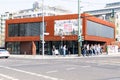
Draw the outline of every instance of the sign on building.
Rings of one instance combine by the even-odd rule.
[[[54,35],[77,35],[78,33],[78,20],[76,19],[71,19],[67,20],[55,20],[54,27]]]

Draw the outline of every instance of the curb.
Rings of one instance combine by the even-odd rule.
[[[111,54],[105,54],[92,56],[84,56],[86,57],[82,56],[75,55],[71,55],[61,56],[63,55],[58,56],[50,55],[51,56],[47,55],[44,56],[40,55],[10,55],[10,57],[15,58],[20,58],[24,59],[22,58],[27,59],[68,59],[81,58],[86,58],[99,57],[120,57],[120,53],[115,53],[117,54],[113,53],[109,53]]]
[[[61,56],[48,56],[36,55],[10,55],[10,57],[16,58],[20,58],[33,59],[67,59],[78,58],[82,58],[82,56],[78,57],[77,55],[73,55]]]

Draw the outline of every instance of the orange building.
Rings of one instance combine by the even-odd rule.
[[[6,47],[11,53],[12,54],[30,54],[34,55],[38,54],[42,54],[42,41],[40,36],[42,35],[42,17],[38,17],[34,18],[30,18],[16,19],[11,19],[6,21],[6,35],[5,39]],[[44,22],[45,27],[45,31],[43,32],[48,32],[49,34],[50,35],[45,35],[45,54],[52,54],[52,47],[53,45],[57,48],[55,49],[60,49],[60,46],[66,44],[68,49],[70,50],[71,54],[77,54],[78,44],[78,22],[78,15],[76,14],[71,14],[67,15],[51,16],[45,16]],[[84,13],[84,14],[81,15],[82,27],[82,36],[84,36],[84,41],[81,42],[84,44],[98,44],[105,45],[110,44],[115,41],[115,25],[109,22],[102,20],[90,15]]]

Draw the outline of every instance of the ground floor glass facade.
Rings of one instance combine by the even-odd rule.
[[[77,41],[61,41],[63,42],[59,41],[46,41],[44,45],[45,55],[52,55],[52,50],[53,44],[59,52],[61,45],[64,46],[62,45],[66,45],[67,51],[67,55],[68,53],[68,49],[70,52],[70,54],[77,54]],[[25,41],[24,43],[22,42],[7,42],[6,45],[6,49],[10,51],[11,54],[25,54],[26,51],[23,52],[22,47],[22,46],[25,42],[26,45]],[[36,46],[36,54],[38,55],[42,55],[42,42],[40,41],[34,41]],[[31,53],[26,53],[29,54]],[[24,46],[26,46],[25,44]]]
[[[20,54],[20,42],[8,42],[7,44],[6,42],[6,47],[9,52],[13,54]]]
[[[78,42],[76,41],[61,41],[63,42],[59,41],[46,41],[44,45],[44,51],[45,55],[52,55],[53,54],[52,51],[53,46],[55,46],[55,48],[59,51],[60,55],[63,55],[63,53],[61,53],[60,49],[62,44],[63,47],[65,44],[67,49],[66,52],[67,55],[74,54],[78,54]],[[31,54],[32,50],[32,42],[7,42],[6,45],[6,49],[10,51],[11,54],[27,54],[31,55],[32,53]],[[36,55],[42,55],[42,42],[40,41],[34,41],[36,48]],[[84,41],[83,40],[82,45],[87,44],[91,44],[89,45],[93,44],[97,44],[104,45],[105,43],[106,42],[102,42],[88,41]]]

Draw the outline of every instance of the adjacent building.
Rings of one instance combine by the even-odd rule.
[[[11,13],[7,12],[5,12],[5,14],[0,15],[0,47],[3,48],[5,47],[5,23],[6,19],[10,19],[12,17]]]

